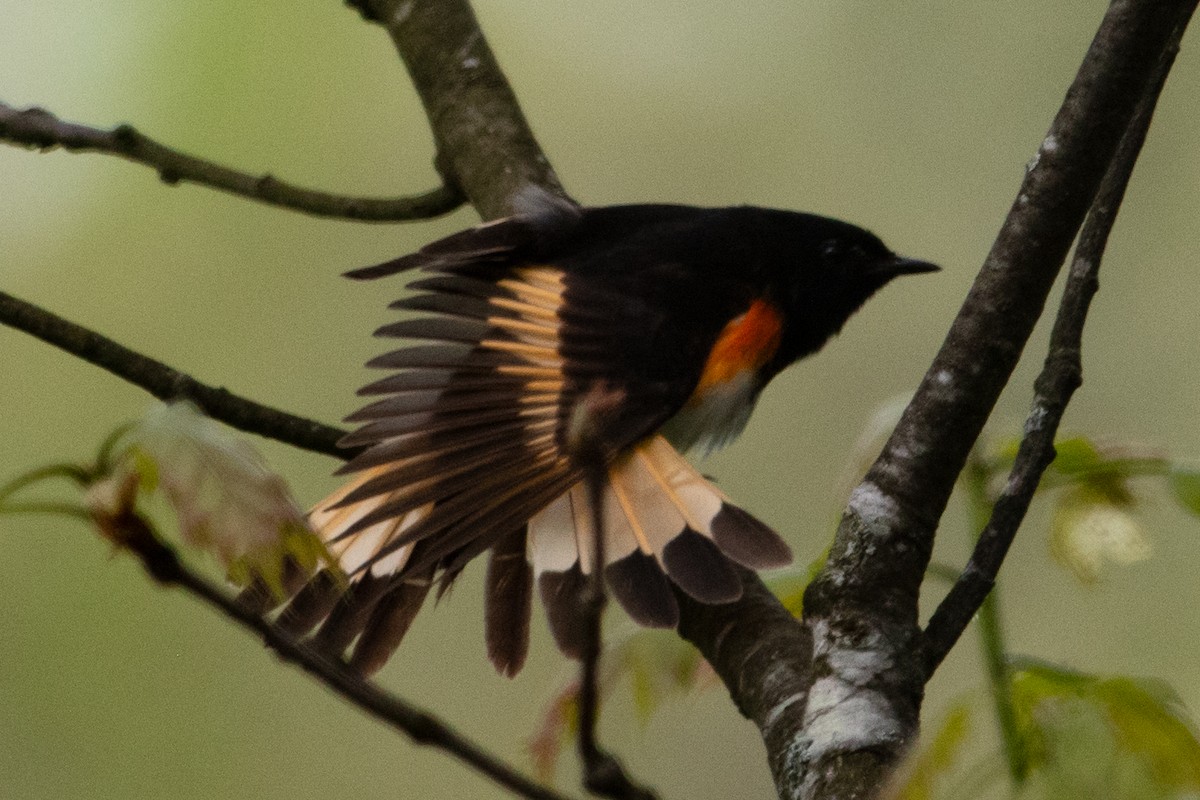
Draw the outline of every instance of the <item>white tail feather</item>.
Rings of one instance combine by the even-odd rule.
[[[605,536],[605,561],[612,563],[638,550],[655,556],[661,565],[663,548],[687,527],[711,538],[711,524],[725,500],[724,495],[705,479],[661,436],[655,436],[639,445],[611,467],[603,495]],[[592,519],[585,487],[580,482],[530,520],[527,553],[536,573],[565,571],[578,561],[583,572],[590,575],[592,564]]]
[[[530,520],[527,537],[527,558],[534,565],[535,573],[540,575],[542,571],[563,572],[570,568],[577,559],[575,515],[572,506],[572,492],[566,492]]]
[[[390,501],[395,493],[386,493],[345,506],[337,507],[338,503],[361,485],[387,471],[391,465],[385,465],[363,472],[319,503],[309,513],[309,522],[337,559],[340,567],[352,582],[361,578],[369,564],[370,574],[378,577],[398,572],[405,566],[412,552],[412,545],[401,546],[379,559],[379,554],[398,536],[429,514],[432,505],[412,510],[398,517],[384,520],[348,535],[343,535],[351,526]]]

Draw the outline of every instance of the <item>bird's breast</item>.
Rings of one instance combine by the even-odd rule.
[[[699,445],[709,452],[726,445],[738,436],[747,423],[763,383],[760,371],[776,354],[782,337],[783,321],[780,313],[769,301],[754,300],[746,311],[726,324],[710,350],[695,389],[683,408],[664,426],[663,433],[682,451]]]
[[[775,356],[782,338],[783,318],[777,308],[766,300],[756,298],[746,311],[726,324],[711,349],[694,392],[688,403],[703,402],[704,397],[747,372],[755,373]]]

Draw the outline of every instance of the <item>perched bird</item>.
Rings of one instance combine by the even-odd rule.
[[[369,675],[394,653],[433,584],[443,591],[473,558],[490,551],[486,582],[486,640],[489,657],[500,673],[515,675],[527,656],[532,589],[536,583],[556,642],[570,656],[582,652],[580,592],[593,569],[593,520],[583,479],[591,458],[608,476],[603,491],[604,574],[609,592],[636,622],[669,628],[679,621],[675,588],[705,604],[729,603],[741,595],[735,564],[757,570],[790,563],[790,549],[772,530],[738,507],[679,454],[692,447],[713,450],[739,435],[767,381],[791,363],[819,349],[874,292],[899,275],[935,271],[930,263],[897,256],[869,231],[821,216],[751,207],[701,208],[673,204],[581,208],[537,190],[518,195],[516,215],[449,236],[396,260],[347,273],[358,280],[409,272],[411,294],[390,307],[418,314],[383,327],[375,335],[415,341],[368,363],[390,373],[359,392],[381,398],[347,418],[360,426],[342,444],[362,449],[343,469],[351,480],[314,509],[309,518],[350,580],[346,583],[320,572],[298,590],[278,620],[298,635],[319,628],[316,641],[339,652],[354,644],[350,663]]]

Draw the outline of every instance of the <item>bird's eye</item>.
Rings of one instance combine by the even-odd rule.
[[[824,242],[821,247],[821,257],[827,264],[849,264],[867,260],[867,255],[864,249],[856,244],[849,244],[843,240],[837,239],[831,239]]]

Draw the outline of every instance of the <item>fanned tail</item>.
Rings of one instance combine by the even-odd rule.
[[[695,470],[662,436],[655,436],[640,444],[612,464],[603,497],[605,577],[611,593],[635,621],[651,627],[674,627],[680,614],[671,583],[703,604],[730,603],[741,596],[742,586],[733,564],[757,570],[790,564],[791,550],[773,530],[730,502],[724,494]],[[566,654],[577,657],[582,653],[580,591],[592,571],[594,533],[586,490],[581,482],[532,518],[528,528],[527,553],[557,644]]]

